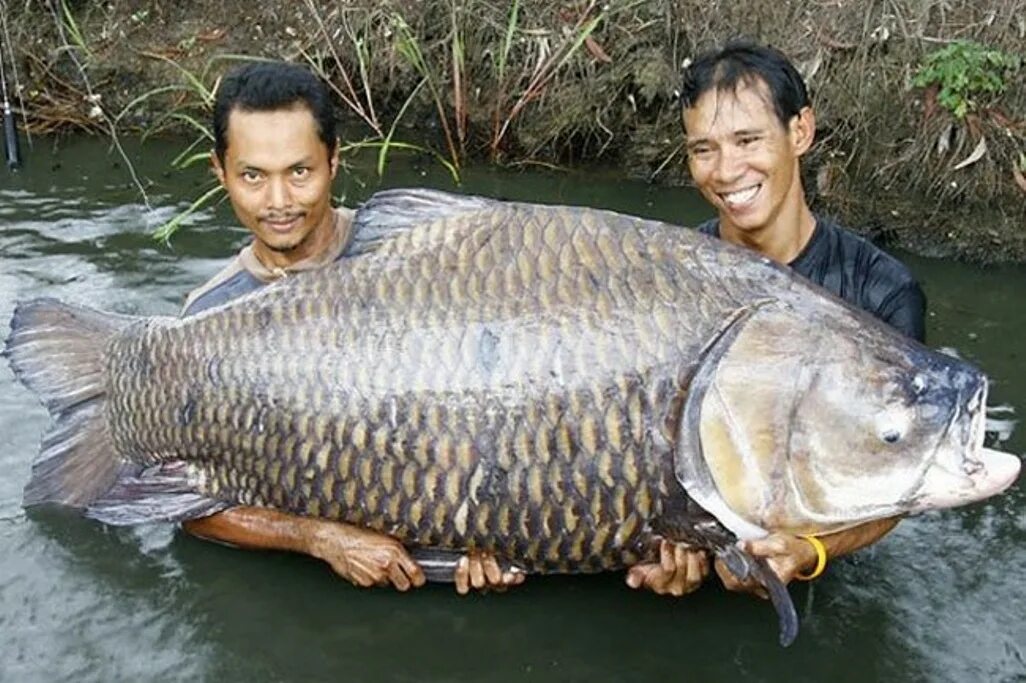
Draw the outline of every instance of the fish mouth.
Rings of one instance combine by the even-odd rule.
[[[958,405],[949,423],[911,498],[910,512],[917,512],[931,509],[953,507],[979,501],[1004,491],[1018,479],[1022,463],[1018,456],[984,447],[988,382],[984,377],[964,407]],[[959,423],[964,419],[968,419],[968,439],[960,439],[965,432]]]

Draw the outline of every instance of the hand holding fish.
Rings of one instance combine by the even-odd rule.
[[[526,574],[512,566],[508,571],[503,571],[494,555],[489,553],[470,551],[458,561],[453,575],[457,592],[462,595],[467,594],[471,588],[482,591],[490,591],[503,592],[511,587],[519,585],[525,580]]]
[[[761,539],[742,542],[742,549],[754,557],[764,558],[783,584],[787,585],[797,574],[809,574],[817,564],[817,554],[815,548],[806,539],[788,534],[776,533]],[[738,579],[721,560],[717,560],[714,565],[717,573],[727,590],[751,593],[767,600],[769,595],[765,588],[752,577],[744,580]]]
[[[663,539],[660,544],[660,562],[642,563],[635,565],[628,570],[626,580],[628,586],[636,589],[645,588],[661,595],[683,596],[698,589],[709,573],[708,555],[705,550],[692,547],[684,543],[676,543]]]
[[[337,574],[358,586],[365,587],[391,585],[399,591],[405,591],[412,587],[421,587],[426,581],[424,573],[399,542],[388,536],[350,525],[319,521],[315,532],[310,539],[309,554],[327,562]]]
[[[785,586],[798,575],[809,575],[817,564],[817,553],[815,547],[804,538],[782,533],[775,533],[764,538],[742,542],[742,549],[754,557],[764,558]],[[897,525],[898,518],[889,518],[869,522],[849,529],[820,537],[829,558],[834,558],[848,554],[876,542]],[[765,588],[752,578],[743,581],[734,576],[722,561],[716,560],[715,570],[728,590],[752,593],[764,599],[770,598]]]

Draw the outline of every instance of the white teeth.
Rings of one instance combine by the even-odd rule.
[[[742,204],[753,199],[761,187],[761,184],[737,191],[722,195],[727,204],[734,205]]]

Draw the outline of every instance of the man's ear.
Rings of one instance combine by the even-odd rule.
[[[330,177],[334,180],[340,163],[340,140],[337,139],[332,153],[329,158]]]
[[[217,155],[215,150],[210,150],[210,157],[211,165],[215,175],[222,186],[225,186],[225,171]]]
[[[790,121],[790,132],[796,156],[801,156],[811,147],[815,137],[816,122],[814,112],[811,107],[806,106]]]

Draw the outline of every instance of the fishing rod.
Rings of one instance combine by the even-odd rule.
[[[11,170],[16,170],[21,167],[21,159],[18,136],[17,125],[9,100],[3,50],[0,47],[0,92],[2,99],[6,166]],[[4,44],[9,50],[9,39],[5,31]],[[3,23],[6,30],[6,15]]]

